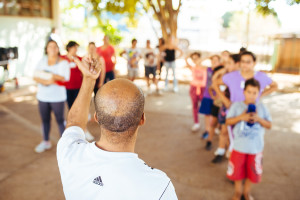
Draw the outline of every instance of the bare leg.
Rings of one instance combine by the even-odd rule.
[[[153,83],[154,83],[156,87],[156,91],[158,92],[159,90],[158,85],[158,81],[154,75],[153,77]]]
[[[238,180],[240,181],[235,181],[235,192],[233,197],[232,200],[240,200],[241,198],[242,193],[242,189],[243,183],[242,185],[242,180]]]
[[[150,89],[150,81],[149,77],[146,77],[146,79],[148,90]]]
[[[228,135],[227,126],[224,124],[222,124],[221,128],[221,132],[219,140],[219,148],[224,149],[225,149],[226,145],[228,142]]]
[[[208,142],[209,141],[211,142],[215,134],[215,128],[216,128],[218,123],[216,122],[218,122],[216,117],[212,116],[210,116],[210,123],[208,131],[209,130]]]
[[[244,188],[244,192],[243,193],[246,200],[254,200],[254,199],[250,194],[251,187],[252,183],[250,180],[251,179],[246,179]]]
[[[210,122],[210,115],[205,115],[205,129],[208,133],[209,132]]]

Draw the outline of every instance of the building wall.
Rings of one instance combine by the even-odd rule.
[[[59,9],[58,0],[54,0],[52,3],[52,18],[29,17],[13,16],[0,16],[0,47],[18,47],[18,51],[19,57],[17,60],[13,60],[10,64],[9,75],[10,78],[22,76],[31,76],[36,65],[39,60],[40,60],[44,53],[44,49],[47,36],[50,32],[53,26],[58,27],[59,25]]]
[[[300,73],[300,38],[285,38],[280,40],[279,50],[278,53],[277,58],[278,56],[277,62],[275,66],[275,70],[278,72],[289,73]]]

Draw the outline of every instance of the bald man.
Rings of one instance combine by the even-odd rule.
[[[66,199],[82,199],[125,200],[176,200],[177,198],[174,187],[168,176],[162,171],[147,166],[143,160],[139,159],[134,150],[139,127],[145,123],[144,106],[144,96],[141,90],[128,80],[122,79],[116,79],[105,84],[97,93],[95,100],[95,118],[99,125],[101,136],[98,142],[89,143],[85,138],[84,131],[88,120],[89,106],[95,82],[98,77],[101,69],[94,59],[90,58],[84,58],[82,62],[76,59],[75,61],[83,75],[83,80],[80,91],[68,115],[67,126],[57,146],[57,159],[64,191]]]

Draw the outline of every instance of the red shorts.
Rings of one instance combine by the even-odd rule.
[[[263,157],[262,153],[254,154],[247,154],[238,152],[234,150],[233,150],[231,154],[230,159],[228,165],[227,176],[230,180],[234,181],[241,180],[248,178],[251,182],[255,183],[259,183],[261,181],[262,169],[262,161]]]

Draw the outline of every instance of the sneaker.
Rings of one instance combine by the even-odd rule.
[[[200,129],[200,125],[198,122],[197,124],[195,123],[192,127],[192,129],[191,127],[192,132],[198,131]]]
[[[202,134],[201,138],[203,139],[207,139],[208,137],[208,132],[206,131]]]
[[[214,153],[215,156],[220,155],[222,156],[226,153],[224,148],[217,148],[217,149]]]
[[[40,153],[41,153],[45,151],[50,149],[52,145],[51,144],[50,142],[42,141],[40,144],[35,147],[35,152]]]
[[[86,139],[89,141],[93,141],[94,140],[94,136],[88,131],[86,131],[85,134]]]
[[[173,90],[173,92],[178,93],[178,91],[179,91],[177,87],[176,86]]]
[[[212,164],[213,163],[217,164],[222,162],[223,161],[223,157],[225,156],[222,155],[216,155],[214,159],[212,160]]]
[[[205,148],[208,152],[209,151],[212,149],[212,145],[211,141],[207,141],[206,144]]]

